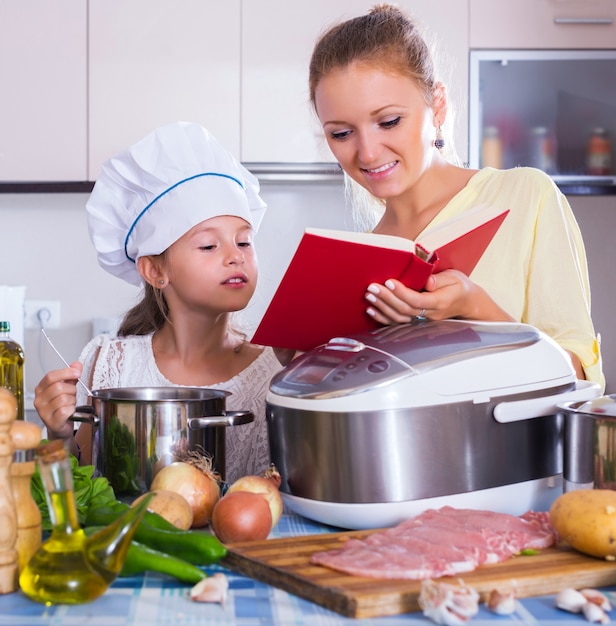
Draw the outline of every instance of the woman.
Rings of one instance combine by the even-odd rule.
[[[414,22],[397,7],[384,4],[375,6],[368,14],[332,26],[317,42],[310,63],[310,97],[329,146],[345,174],[380,201],[380,214],[373,232],[417,239],[423,232],[472,207],[484,203],[509,209],[510,213],[470,277],[452,269],[432,276],[424,292],[413,291],[394,279],[367,287],[368,314],[382,324],[406,323],[417,315],[435,320],[455,317],[499,321],[520,321],[535,326],[556,340],[570,355],[577,376],[604,384],[599,346],[590,315],[590,295],[587,265],[581,234],[567,200],[545,173],[531,168],[469,170],[456,165],[444,157],[448,146],[441,129],[447,126],[448,106],[446,87],[437,80],[428,47]]]

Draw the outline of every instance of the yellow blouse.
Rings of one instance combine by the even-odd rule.
[[[482,169],[471,178],[466,187],[457,194],[434,219],[426,230],[474,206],[485,203],[511,210],[470,277],[486,290],[498,305],[519,321],[533,325],[551,337],[563,348],[575,354],[580,358],[587,379],[605,385],[599,345],[590,314],[590,290],[587,263],[584,246],[579,228],[567,199],[546,173],[533,168],[520,167],[508,170]]]

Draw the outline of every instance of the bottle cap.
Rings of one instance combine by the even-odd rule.
[[[41,445],[35,449],[35,454],[40,463],[48,464],[63,460],[68,457],[68,453],[65,447],[63,439],[57,439]]]
[[[0,321],[0,332],[10,332],[10,322],[6,321]]]

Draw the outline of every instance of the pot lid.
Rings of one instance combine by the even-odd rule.
[[[612,394],[610,395],[606,395],[587,401],[565,403],[559,407],[567,411],[571,412],[587,414],[601,417],[604,416],[612,416],[616,417],[616,394]]]

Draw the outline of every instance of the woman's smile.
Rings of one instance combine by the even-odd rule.
[[[375,176],[388,173],[395,168],[399,161],[395,160],[378,167],[374,168],[359,168],[371,176]]]

